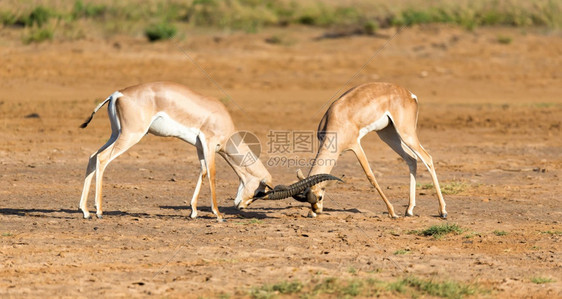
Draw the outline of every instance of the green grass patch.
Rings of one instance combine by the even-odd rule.
[[[407,295],[413,298],[424,296],[429,296],[447,298],[460,298],[467,296],[487,293],[488,291],[481,288],[476,285],[466,284],[450,280],[446,281],[439,281],[432,279],[424,279],[412,276],[400,278],[389,282],[382,281],[372,278],[359,278],[349,279],[327,278],[320,281],[315,281],[305,284],[297,281],[289,282],[283,282],[272,285],[265,285],[252,288],[248,294],[253,298],[273,298],[278,296],[289,295],[292,297],[309,298],[333,297],[338,298],[361,297],[389,297],[398,294]]]
[[[35,43],[39,43],[45,41],[52,40],[54,36],[54,30],[49,28],[34,28],[29,31],[29,33],[23,36],[22,41],[26,44]]]
[[[145,35],[148,39],[148,40],[152,42],[162,40],[172,39],[177,33],[177,29],[172,23],[160,22],[162,23],[157,23],[151,25],[145,29]]]
[[[43,6],[37,6],[26,15],[21,16],[15,23],[28,27],[36,26],[41,27],[48,22],[50,18],[56,16],[55,12],[48,8]]]
[[[73,19],[88,18],[100,18],[105,16],[108,11],[108,6],[101,4],[96,4],[88,2],[89,3],[85,3],[81,0],[75,1],[73,9],[71,13]]]
[[[555,282],[555,280],[551,278],[545,277],[533,277],[529,280],[533,283],[538,284],[544,284],[548,283]]]
[[[265,285],[258,287],[252,288],[250,291],[250,297],[258,299],[263,299],[272,298],[280,294],[293,294],[297,293],[301,291],[303,287],[302,283],[298,281],[286,282],[288,281],[284,281],[279,283],[271,285]]]
[[[396,251],[392,254],[397,255],[405,255],[410,253],[410,249],[400,249]]]
[[[557,235],[562,235],[562,231],[552,231],[548,230],[550,231],[545,231],[541,232],[542,234]]]
[[[236,224],[243,225],[259,225],[263,223],[262,219],[252,218],[246,221],[237,222]]]
[[[468,188],[468,185],[463,182],[459,182],[455,181],[454,182],[450,182],[445,184],[441,186],[441,190],[443,194],[448,195],[456,194],[460,193],[464,191]]]
[[[421,279],[411,276],[411,277],[403,278],[401,282],[408,287],[412,288],[416,291],[422,293],[423,295],[427,295],[445,298],[462,298],[463,296],[467,296],[476,294],[480,291],[476,287],[468,285],[453,281],[447,281],[439,282],[432,280],[427,280]]]
[[[498,35],[497,38],[498,43],[502,44],[506,44],[506,45],[511,43],[512,42],[512,38],[509,36],[502,35]]]
[[[446,223],[445,224],[437,225],[432,226],[424,230],[420,231],[415,230],[408,233],[413,234],[415,234],[423,236],[432,236],[436,239],[438,239],[448,234],[454,233],[455,234],[459,234],[465,231],[456,224],[452,224]]]
[[[508,235],[508,232],[505,231],[495,230],[493,232],[494,235],[499,236],[504,236]]]
[[[464,237],[467,239],[470,239],[476,236],[479,237],[481,237],[481,234],[477,232],[469,232],[471,233],[467,233]]]
[[[441,183],[440,186],[441,192],[445,195],[451,195],[458,194],[465,191],[467,188],[468,190],[469,185],[463,182],[457,181],[453,181],[451,182]],[[424,185],[417,184],[417,188],[418,187],[424,190],[429,190],[434,189],[434,185],[431,183],[427,183],[429,184],[422,184]]]
[[[554,0],[472,1],[454,1],[438,0],[427,3],[419,1],[408,1],[394,6],[382,0],[361,0],[349,2],[311,0],[307,1],[245,0],[228,0],[152,1],[142,6],[135,2],[119,1],[114,2],[83,0],[75,0],[70,7],[54,0],[44,0],[39,6],[33,1],[23,1],[16,5],[4,6],[0,12],[0,21],[2,25],[28,28],[45,26],[53,19],[62,20],[66,27],[72,28],[74,23],[87,34],[102,33],[116,34],[120,33],[137,34],[139,30],[154,22],[162,22],[150,31],[149,41],[172,38],[176,30],[167,30],[171,24],[184,24],[192,28],[216,28],[227,31],[243,31],[253,33],[267,27],[282,27],[290,25],[300,25],[323,28],[350,33],[333,36],[340,37],[358,34],[373,35],[381,28],[440,23],[452,24],[471,30],[481,26],[543,27],[553,30],[562,29],[562,2]],[[498,36],[498,43],[507,44],[512,42],[510,37]],[[279,43],[280,39],[272,38],[273,43]]]
[[[13,236],[13,234],[9,232],[5,232],[0,236],[5,237],[9,237]]]

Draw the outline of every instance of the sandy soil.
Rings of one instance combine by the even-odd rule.
[[[478,29],[473,32],[442,26],[407,28],[379,52],[396,30],[390,29],[375,37],[355,36],[334,39],[322,38],[323,31],[305,28],[273,29],[256,34],[188,33],[181,41],[150,44],[140,38],[118,37],[108,40],[90,40],[23,46],[9,37],[0,42],[0,199],[0,293],[1,297],[88,296],[146,296],[193,297],[226,294],[244,296],[253,286],[295,280],[311,284],[328,277],[373,278],[389,281],[406,275],[476,284],[490,291],[484,297],[562,297],[562,197],[562,141],[560,137],[562,113],[562,35],[540,31],[512,29]],[[104,218],[85,220],[77,210],[87,158],[109,138],[109,124],[104,108],[85,131],[77,128],[99,101],[121,87],[157,80],[176,81],[226,102],[238,128],[258,134],[266,150],[268,130],[314,130],[332,96],[352,86],[369,81],[393,81],[413,91],[420,98],[419,137],[435,159],[438,176],[444,186],[456,183],[465,189],[445,196],[450,223],[458,224],[466,232],[437,239],[408,233],[446,222],[436,217],[438,204],[434,191],[420,188],[414,217],[389,219],[382,200],[369,184],[351,152],[343,155],[333,173],[346,176],[346,182],[330,188],[325,213],[316,219],[307,218],[308,206],[293,201],[257,202],[242,213],[232,207],[238,181],[233,171],[220,159],[217,184],[220,208],[228,221],[218,224],[210,211],[208,184],[201,190],[199,219],[190,220],[188,203],[199,171],[194,148],[177,140],[148,136],[109,166],[104,183]],[[398,211],[404,212],[408,199],[408,173],[406,165],[373,134],[366,137],[363,143],[379,181]],[[294,182],[296,167],[268,167],[277,183]],[[230,101],[189,59],[199,63],[232,99]],[[421,163],[418,176],[421,186],[431,181]],[[539,276],[555,281],[537,285],[530,280]],[[510,45],[497,42],[499,35],[512,37]],[[266,43],[267,37],[281,37],[281,44]],[[275,154],[262,152],[264,163]],[[93,210],[93,192],[88,205]],[[298,154],[309,159],[313,154]]]

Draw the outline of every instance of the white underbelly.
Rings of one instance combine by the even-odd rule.
[[[367,134],[372,131],[378,131],[383,129],[388,126],[390,118],[389,112],[385,112],[384,115],[370,124],[364,127],[359,130],[359,135],[358,140],[362,139]]]
[[[197,128],[189,127],[183,125],[172,119],[169,115],[164,112],[158,112],[153,118],[150,126],[148,132],[158,136],[169,137],[176,137],[185,141],[195,146],[197,139],[197,137],[203,133]]]

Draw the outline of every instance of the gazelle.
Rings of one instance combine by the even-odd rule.
[[[200,95],[181,85],[169,82],[156,82],[132,86],[115,92],[96,107],[90,117],[81,127],[85,128],[99,109],[107,103],[112,132],[110,140],[90,157],[87,168],[80,206],[85,218],[91,217],[86,205],[92,178],[96,176],[95,196],[96,216],[102,218],[102,186],[103,172],[109,163],[141,140],[147,133],[167,137],[176,137],[196,147],[201,169],[191,201],[191,218],[197,218],[197,201],[203,179],[208,176],[211,193],[212,210],[218,220],[222,220],[222,216],[218,209],[216,198],[215,171],[215,153],[219,153],[233,169],[239,177],[240,183],[234,205],[245,207],[243,203],[254,197],[257,192],[265,192],[266,186],[271,184],[271,175],[256,156],[254,164],[241,163],[240,158],[249,155],[253,155],[248,146],[241,140],[237,147],[227,146],[227,142],[236,132],[231,118],[225,106],[218,100]]]
[[[376,131],[380,138],[405,160],[409,167],[410,177],[409,204],[405,212],[406,216],[412,216],[415,203],[417,160],[418,157],[429,171],[439,200],[439,216],[446,218],[445,202],[440,189],[432,158],[420,144],[416,132],[418,113],[418,106],[417,97],[408,90],[390,83],[369,83],[358,86],[347,91],[330,106],[320,122],[318,129],[319,149],[312,167],[309,172],[309,176],[321,173],[330,173],[335,163],[320,163],[324,161],[335,161],[343,151],[350,150],[354,152],[370,182],[379,193],[386,205],[390,217],[397,218],[394,208],[382,191],[376,180],[360,142],[365,135],[372,131]],[[304,193],[294,197],[298,200],[311,202],[311,217],[323,211],[323,199],[327,182],[322,182],[308,189]],[[327,133],[336,134],[336,145],[327,146]],[[299,179],[303,179],[302,174],[298,174]]]
[[[223,220],[216,201],[215,168],[215,153],[219,153],[233,169],[238,176],[240,183],[234,203],[238,209],[243,209],[256,199],[281,199],[294,196],[322,181],[338,179],[329,175],[311,177],[290,186],[282,186],[271,187],[272,176],[236,131],[228,111],[220,101],[200,95],[181,85],[169,82],[156,82],[132,86],[115,92],[96,107],[89,118],[80,127],[85,128],[98,110],[107,103],[112,132],[110,140],[90,157],[86,172],[85,180],[80,203],[84,218],[89,218],[90,214],[86,207],[89,190],[94,173],[96,177],[95,196],[96,214],[98,218],[102,218],[102,185],[103,173],[108,164],[141,140],[147,133],[165,137],[176,137],[196,147],[201,169],[191,201],[191,218],[197,218],[197,202],[203,179],[208,176],[210,186],[212,209],[218,220]]]

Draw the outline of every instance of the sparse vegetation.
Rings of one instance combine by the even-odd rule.
[[[258,225],[263,223],[263,221],[259,219],[255,218],[252,218],[248,220],[243,222],[237,222],[237,224],[242,225]]]
[[[553,282],[555,281],[551,278],[545,277],[533,277],[529,280],[532,282],[536,284],[544,284]]]
[[[79,0],[74,3],[73,9],[71,13],[73,19],[86,18],[98,18],[103,17],[108,10],[107,6],[102,4],[96,4],[88,2],[89,3],[85,3],[81,0]]]
[[[402,282],[408,286],[423,294],[440,297],[447,298],[462,298],[463,296],[476,294],[479,290],[473,286],[467,285],[452,281],[438,282],[431,280],[423,280],[412,276],[412,277],[403,278]]]
[[[476,236],[481,237],[481,234],[477,232],[471,232],[469,233],[464,236],[466,239],[470,239]]]
[[[162,23],[153,24],[145,29],[145,35],[148,39],[150,42],[161,40],[170,39],[174,37],[177,32],[177,30],[175,26],[169,23],[162,22]]]
[[[458,226],[457,224],[453,224],[445,223],[446,224],[432,226],[422,231],[419,231],[415,230],[408,233],[413,234],[415,234],[425,236],[432,236],[436,239],[438,239],[444,236],[445,235],[452,233],[459,234],[463,232],[463,229]]]
[[[497,38],[498,43],[502,44],[506,44],[506,45],[511,43],[512,42],[512,38],[508,36],[503,35],[499,35]]]
[[[546,234],[553,235],[562,235],[562,231],[544,231],[540,233]]]
[[[412,26],[421,24],[442,23],[454,24],[471,30],[481,26],[507,26],[522,27],[539,26],[555,29],[562,28],[562,2],[553,0],[515,1],[465,1],[453,2],[441,0],[433,1],[429,4],[419,5],[419,0],[410,0],[398,5],[390,5],[384,1],[357,1],[352,4],[314,0],[304,1],[206,0],[181,1],[177,0],[140,5],[134,2],[109,2],[76,0],[70,8],[62,7],[56,0],[42,1],[42,5],[32,6],[27,2],[0,10],[0,21],[2,25],[30,28],[35,26],[41,28],[53,18],[61,20],[67,24],[81,19],[105,31],[110,27],[113,33],[134,33],[135,29],[159,20],[145,31],[150,40],[164,39],[173,37],[179,24],[184,24],[192,28],[199,27],[212,27],[224,30],[239,30],[247,32],[256,32],[265,27],[278,26],[285,26],[293,24],[326,28],[336,28],[352,34],[374,35],[380,28],[395,26]],[[511,44],[511,37],[499,36],[498,43]],[[59,30],[66,30],[66,26],[60,26]]]
[[[294,294],[299,292],[303,288],[303,284],[298,281],[288,282],[284,281],[279,283],[271,285],[265,285],[258,287],[250,289],[250,296],[253,298],[271,298],[279,294]]]
[[[458,181],[451,181],[453,182],[441,183],[440,186],[441,192],[445,195],[452,195],[460,193],[464,191],[469,187],[466,183]],[[434,185],[431,183],[428,184],[418,185],[417,186],[424,190],[430,190],[434,189]]]
[[[327,278],[321,281],[304,284],[297,281],[291,282],[284,282],[274,285],[266,285],[254,288],[250,291],[250,295],[254,298],[272,298],[278,295],[297,295],[302,298],[329,296],[340,297],[372,297],[384,295],[399,294],[407,294],[412,297],[427,296],[432,296],[446,298],[461,298],[464,296],[486,293],[486,291],[474,285],[470,285],[452,281],[443,281],[427,280],[411,276],[409,277],[401,278],[391,282],[386,282],[370,278],[358,278],[346,280],[334,278]]]
[[[404,249],[400,249],[394,252],[394,255],[404,255],[410,253],[410,249],[406,249],[408,248]]]
[[[508,234],[506,231],[494,230],[493,233],[494,235],[499,236],[504,236]]]
[[[52,29],[48,28],[32,28],[27,35],[24,35],[22,39],[25,44],[33,43],[37,43],[49,40],[52,40],[54,35],[54,31]]]

